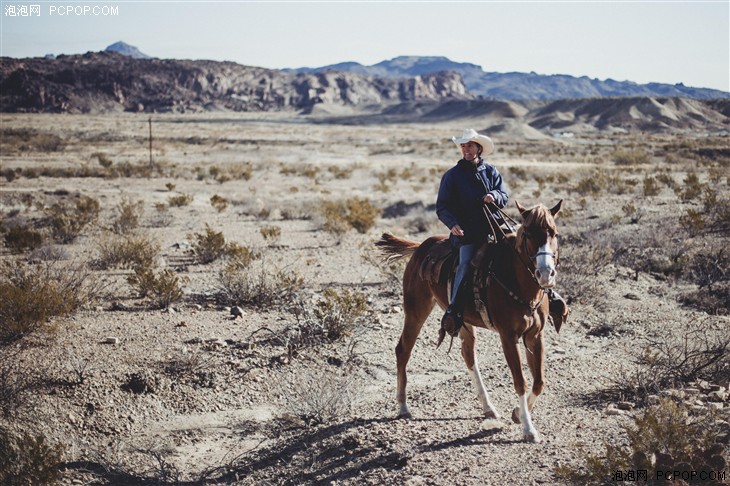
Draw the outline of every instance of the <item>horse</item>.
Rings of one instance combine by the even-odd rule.
[[[518,406],[513,409],[512,420],[523,425],[523,437],[526,442],[540,442],[540,436],[532,421],[531,412],[544,387],[544,353],[543,330],[549,315],[547,291],[555,285],[558,256],[557,228],[554,219],[560,211],[563,199],[550,209],[541,204],[527,210],[515,201],[523,222],[515,232],[508,233],[499,243],[488,244],[488,253],[474,273],[478,277],[474,289],[475,299],[468,299],[464,311],[464,324],[458,333],[462,343],[461,353],[473,382],[485,417],[499,419],[499,415],[492,403],[482,380],[474,350],[476,341],[475,327],[496,331],[499,335],[504,355],[512,375],[514,388],[518,398]],[[407,366],[413,348],[424,323],[437,303],[443,310],[449,305],[448,283],[440,279],[429,278],[422,270],[431,249],[439,243],[447,244],[445,235],[432,236],[420,244],[385,232],[375,244],[388,259],[410,257],[403,274],[403,292],[404,326],[396,347],[398,416],[408,419],[412,417],[406,398]],[[519,344],[521,338],[524,343],[528,365],[533,379],[531,393],[527,394],[527,384],[522,369],[522,359]]]

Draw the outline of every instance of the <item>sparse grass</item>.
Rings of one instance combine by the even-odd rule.
[[[717,440],[721,429],[714,414],[710,412],[692,414],[686,405],[664,400],[635,417],[633,426],[622,426],[628,445],[605,442],[605,452],[597,455],[583,454],[584,464],[578,467],[560,466],[555,469],[557,475],[573,484],[615,484],[617,471],[622,475],[620,480],[626,480],[623,475],[630,471],[645,471],[650,484],[664,484],[671,479],[680,479],[686,474],[689,479],[691,473],[710,475],[724,471],[727,461],[727,449]],[[709,484],[720,484],[725,481],[708,481]],[[677,474],[677,478],[671,476]]]
[[[224,211],[228,206],[229,203],[227,199],[215,193],[210,199],[211,204],[219,213]]]
[[[231,263],[218,273],[218,279],[220,291],[219,296],[222,301],[227,304],[263,308],[291,303],[296,295],[304,287],[304,278],[289,270],[275,268],[262,257],[258,270],[254,270],[250,265],[242,265],[237,262]]]
[[[13,252],[20,253],[27,251],[31,251],[42,246],[44,242],[44,237],[43,233],[29,226],[20,224],[14,224],[5,229],[4,225],[1,229],[2,230],[5,246]]]
[[[188,206],[194,199],[192,195],[186,194],[181,194],[177,195],[171,196],[168,199],[168,205],[171,207],[181,207]]]
[[[303,420],[307,426],[326,425],[339,418],[349,416],[357,397],[358,392],[352,376],[334,371],[318,369],[314,370],[309,370],[287,385],[285,385],[286,393],[281,393],[288,398],[283,405],[287,412]]]
[[[272,243],[276,243],[281,237],[281,228],[278,226],[265,226],[260,228],[260,232],[265,241]]]
[[[647,152],[639,150],[633,150],[631,151],[617,151],[611,154],[612,159],[616,165],[625,166],[643,165],[650,162],[650,156]]]
[[[322,298],[317,304],[314,310],[314,315],[321,323],[323,329],[327,337],[332,340],[337,340],[352,335],[354,329],[357,325],[359,320],[363,318],[368,309],[366,296],[359,292],[347,290],[339,292],[330,287],[324,290],[322,294]]]
[[[0,483],[6,486],[47,485],[57,484],[59,476],[59,467],[66,449],[63,444],[50,444],[46,437],[40,434],[23,433],[19,435],[15,435],[5,428],[0,427]]]
[[[228,256],[234,258],[248,258],[250,255],[248,248],[243,247],[234,242],[226,242],[225,238],[222,232],[217,232],[206,223],[206,228],[205,233],[195,233],[187,238],[192,241],[192,251],[196,261],[202,264],[208,264],[224,256]]]
[[[7,154],[15,154],[27,152],[57,152],[62,151],[65,147],[65,141],[59,136],[53,133],[41,132],[35,129],[27,128],[3,128],[0,132],[0,152]]]
[[[365,233],[374,226],[376,218],[380,215],[380,210],[371,204],[368,200],[357,197],[353,197],[344,201],[325,201],[322,203],[321,210],[325,218],[323,229],[332,234],[339,236],[353,228],[360,233]]]
[[[81,195],[75,198],[72,203],[64,202],[57,203],[48,208],[43,209],[46,215],[46,224],[50,226],[53,238],[58,242],[63,243],[71,243],[79,236],[86,227],[97,221],[100,211],[100,204],[98,200],[90,197]]]
[[[159,256],[160,250],[159,244],[154,241],[149,235],[134,235],[132,236],[127,236],[108,238],[103,238],[97,242],[99,252],[99,256],[94,262],[94,266],[101,269],[118,268],[131,268],[140,267],[147,268],[152,267]]]
[[[112,224],[112,230],[118,234],[128,234],[139,227],[140,221],[144,212],[144,201],[140,200],[134,202],[125,196],[117,207],[117,214],[115,219]]]
[[[127,278],[128,282],[137,292],[140,297],[148,299],[151,307],[160,309],[164,309],[181,300],[184,295],[183,288],[188,281],[187,277],[177,275],[173,270],[167,269],[158,270],[150,267],[137,267],[132,275]]]
[[[98,295],[101,283],[93,280],[93,276],[83,266],[74,264],[64,265],[53,262],[30,266],[21,262],[4,261],[1,268],[0,283],[0,343],[16,340],[32,332],[39,330],[53,331],[52,318],[70,315],[78,309],[92,302]]]

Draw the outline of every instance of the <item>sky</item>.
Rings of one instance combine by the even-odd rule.
[[[730,91],[730,0],[664,1],[650,0],[592,1],[376,1],[177,1],[0,1],[0,55],[19,58],[100,51],[120,39],[157,58],[223,60],[267,68],[315,67],[349,61],[370,65],[402,55],[417,56],[444,56],[453,61],[477,64],[488,72],[535,72],[539,74],[559,74],[642,83],[657,82]],[[34,15],[17,16],[23,8]]]

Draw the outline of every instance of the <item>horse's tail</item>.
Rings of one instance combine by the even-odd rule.
[[[383,233],[380,239],[374,243],[385,257],[387,262],[389,262],[404,257],[410,257],[420,245],[420,243],[397,237],[395,235],[388,233]]]

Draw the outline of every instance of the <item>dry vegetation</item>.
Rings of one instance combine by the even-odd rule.
[[[498,151],[492,158],[509,183],[513,198],[525,205],[566,199],[560,221],[559,289],[572,306],[571,319],[560,335],[546,330],[548,388],[535,409],[536,423],[548,440],[540,445],[518,443],[519,431],[510,424],[483,420],[458,354],[433,349],[438,315],[430,317],[414,354],[410,388],[412,406],[422,421],[395,421],[393,348],[401,327],[399,267],[382,264],[372,252],[372,243],[383,230],[420,240],[444,231],[432,209],[441,173],[459,157],[448,136],[460,133],[463,124],[350,126],[302,123],[277,115],[155,116],[153,162],[146,151],[147,118],[130,115],[90,116],[2,115],[0,188],[0,484],[51,484],[56,481],[101,484],[298,484],[306,483],[395,484],[611,483],[617,469],[727,471],[730,346],[730,213],[728,137],[712,133],[577,135],[573,138],[531,141],[495,135]],[[497,339],[482,331],[480,362],[497,407],[507,412],[516,402]]]

